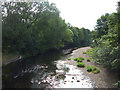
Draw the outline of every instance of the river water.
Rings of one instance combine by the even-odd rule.
[[[76,66],[68,63],[71,61],[66,59],[70,57],[71,57],[72,53],[67,55],[63,55],[62,52],[53,52],[51,53],[47,53],[46,55],[40,56],[32,57],[25,59],[14,62],[6,66],[3,66],[3,78],[2,83],[3,88],[94,88],[94,84],[89,77],[84,75],[82,71]]]

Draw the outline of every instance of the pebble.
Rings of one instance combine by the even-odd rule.
[[[17,78],[19,76],[15,76],[12,78]]]
[[[41,82],[38,82],[39,85]]]
[[[33,79],[31,82],[32,83],[34,83]]]
[[[84,80],[84,78],[80,79],[83,80]]]
[[[80,82],[80,80],[77,80],[77,82]]]
[[[38,83],[38,80],[35,80],[35,83]]]

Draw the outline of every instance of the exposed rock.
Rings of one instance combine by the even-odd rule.
[[[77,80],[77,82],[80,82],[80,80]]]
[[[41,82],[38,82],[39,85]]]

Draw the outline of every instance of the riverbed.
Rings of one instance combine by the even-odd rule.
[[[100,88],[101,85],[110,87],[107,85],[111,83],[105,82],[105,81],[101,79],[100,75],[103,74],[102,70],[100,73],[102,73],[101,74],[93,75],[95,74],[90,74],[85,71],[87,69],[85,68],[80,68],[75,65],[77,64],[73,59],[76,57],[78,57],[82,55],[85,59],[90,56],[83,55],[82,52],[88,49],[90,49],[90,47],[86,47],[84,50],[84,48],[80,48],[70,53],[71,54],[64,55],[63,52],[56,52],[48,53],[42,56],[31,57],[26,59],[20,60],[9,64],[3,67],[3,88]],[[95,78],[95,79],[99,77],[98,81],[93,78],[94,76]],[[71,60],[67,60],[67,58],[71,58]],[[85,61],[86,65],[90,63],[86,62]],[[108,79],[110,78],[112,77],[108,77]]]

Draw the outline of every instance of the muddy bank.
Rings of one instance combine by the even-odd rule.
[[[7,60],[2,60],[2,65],[6,65],[16,61],[22,59],[23,59],[21,55],[17,55],[12,58]],[[73,48],[65,49],[62,50],[63,55],[66,55],[72,53],[72,51],[77,49],[77,47]]]
[[[14,56],[16,57],[6,60],[2,60],[2,65],[6,65],[16,61],[21,59],[23,57],[19,55]]]

